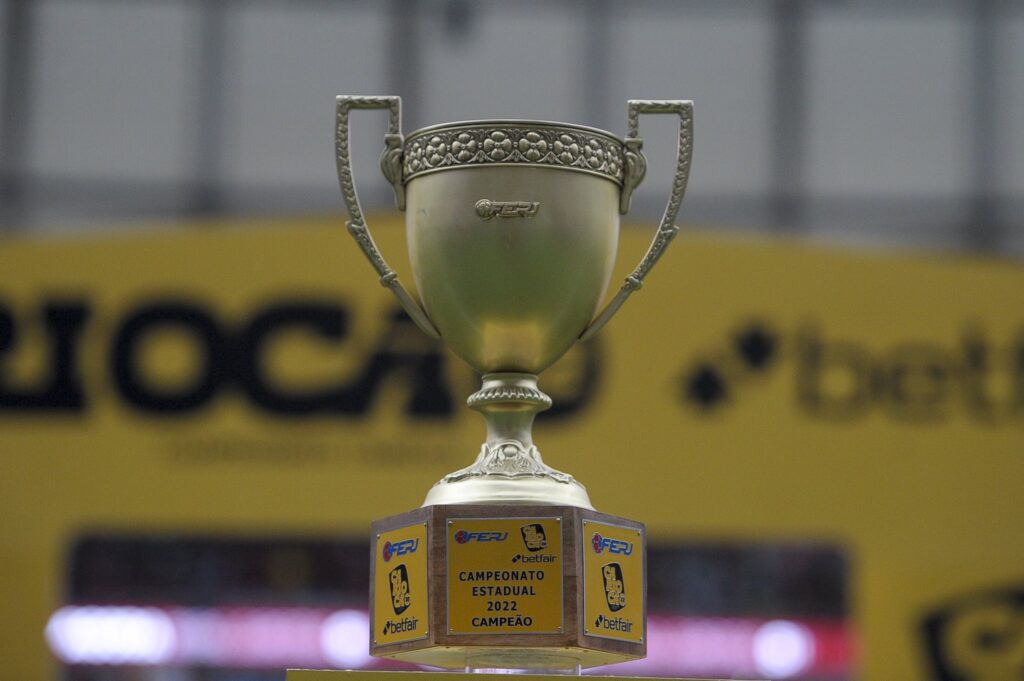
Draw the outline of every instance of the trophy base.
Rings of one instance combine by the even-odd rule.
[[[645,526],[637,522],[570,505],[434,504],[373,523],[371,566],[371,655],[449,669],[575,670],[637,659],[646,656]]]

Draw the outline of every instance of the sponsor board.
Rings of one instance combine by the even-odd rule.
[[[645,596],[643,535],[639,529],[583,520],[584,629],[586,635],[623,640],[640,643],[645,640]]]
[[[428,635],[428,621],[427,528],[423,522],[377,534],[375,540],[376,545],[373,606],[371,624],[374,644],[383,645],[421,639]]]
[[[470,634],[527,633],[557,633],[562,631],[563,613],[563,574],[561,517],[547,518],[499,518],[450,520],[447,527],[448,539],[447,566],[449,633]]]

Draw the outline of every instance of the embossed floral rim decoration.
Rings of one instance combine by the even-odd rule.
[[[471,165],[509,165],[524,164],[556,167],[596,174],[623,185],[623,142],[601,130],[557,124],[491,121],[476,123],[453,124],[423,129],[411,134],[405,141],[403,165],[403,181],[407,182],[419,174]]]

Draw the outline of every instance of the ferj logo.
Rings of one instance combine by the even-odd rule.
[[[594,533],[591,543],[594,553],[600,554],[606,551],[610,554],[618,554],[628,556],[632,554],[634,546],[632,542],[607,538],[598,533]]]
[[[382,556],[385,562],[390,561],[393,556],[402,556],[416,552],[418,548],[419,539],[407,539],[392,543],[387,540],[382,547]]]
[[[486,531],[472,531],[460,530],[455,533],[454,539],[459,544],[465,544],[471,542],[501,542],[506,540],[508,536],[508,532]]]

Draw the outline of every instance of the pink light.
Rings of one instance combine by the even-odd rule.
[[[341,610],[330,615],[323,623],[320,635],[320,646],[324,657],[335,667],[348,669],[362,668],[372,663],[373,659],[369,653],[369,618],[367,613],[354,610]]]
[[[294,667],[369,669],[400,668],[401,664],[368,656],[368,614],[364,610],[293,607],[263,608],[171,608],[84,605],[64,607],[55,612],[46,628],[46,638],[53,653],[67,664],[137,664],[279,669]],[[737,618],[705,618],[653,615],[648,618],[648,658],[601,669],[596,673],[645,676],[690,676],[798,678],[841,678],[850,676],[852,647],[845,625],[841,620],[790,621]]]
[[[183,664],[200,664],[219,667],[283,668],[291,666],[329,666],[321,650],[320,641],[322,628],[331,611],[307,608],[264,608],[182,609],[169,611],[181,633],[181,642],[176,662]]]
[[[52,650],[61,660],[71,664],[152,665],[167,663],[174,658],[176,643],[176,630],[171,618],[164,612],[156,608],[130,607],[69,606],[60,609],[51,617],[45,630],[45,636]]]
[[[754,634],[753,647],[754,662],[760,672],[772,678],[790,678],[802,672],[813,662],[815,655],[814,637],[806,627],[793,622],[782,620],[775,620],[761,625]]]

